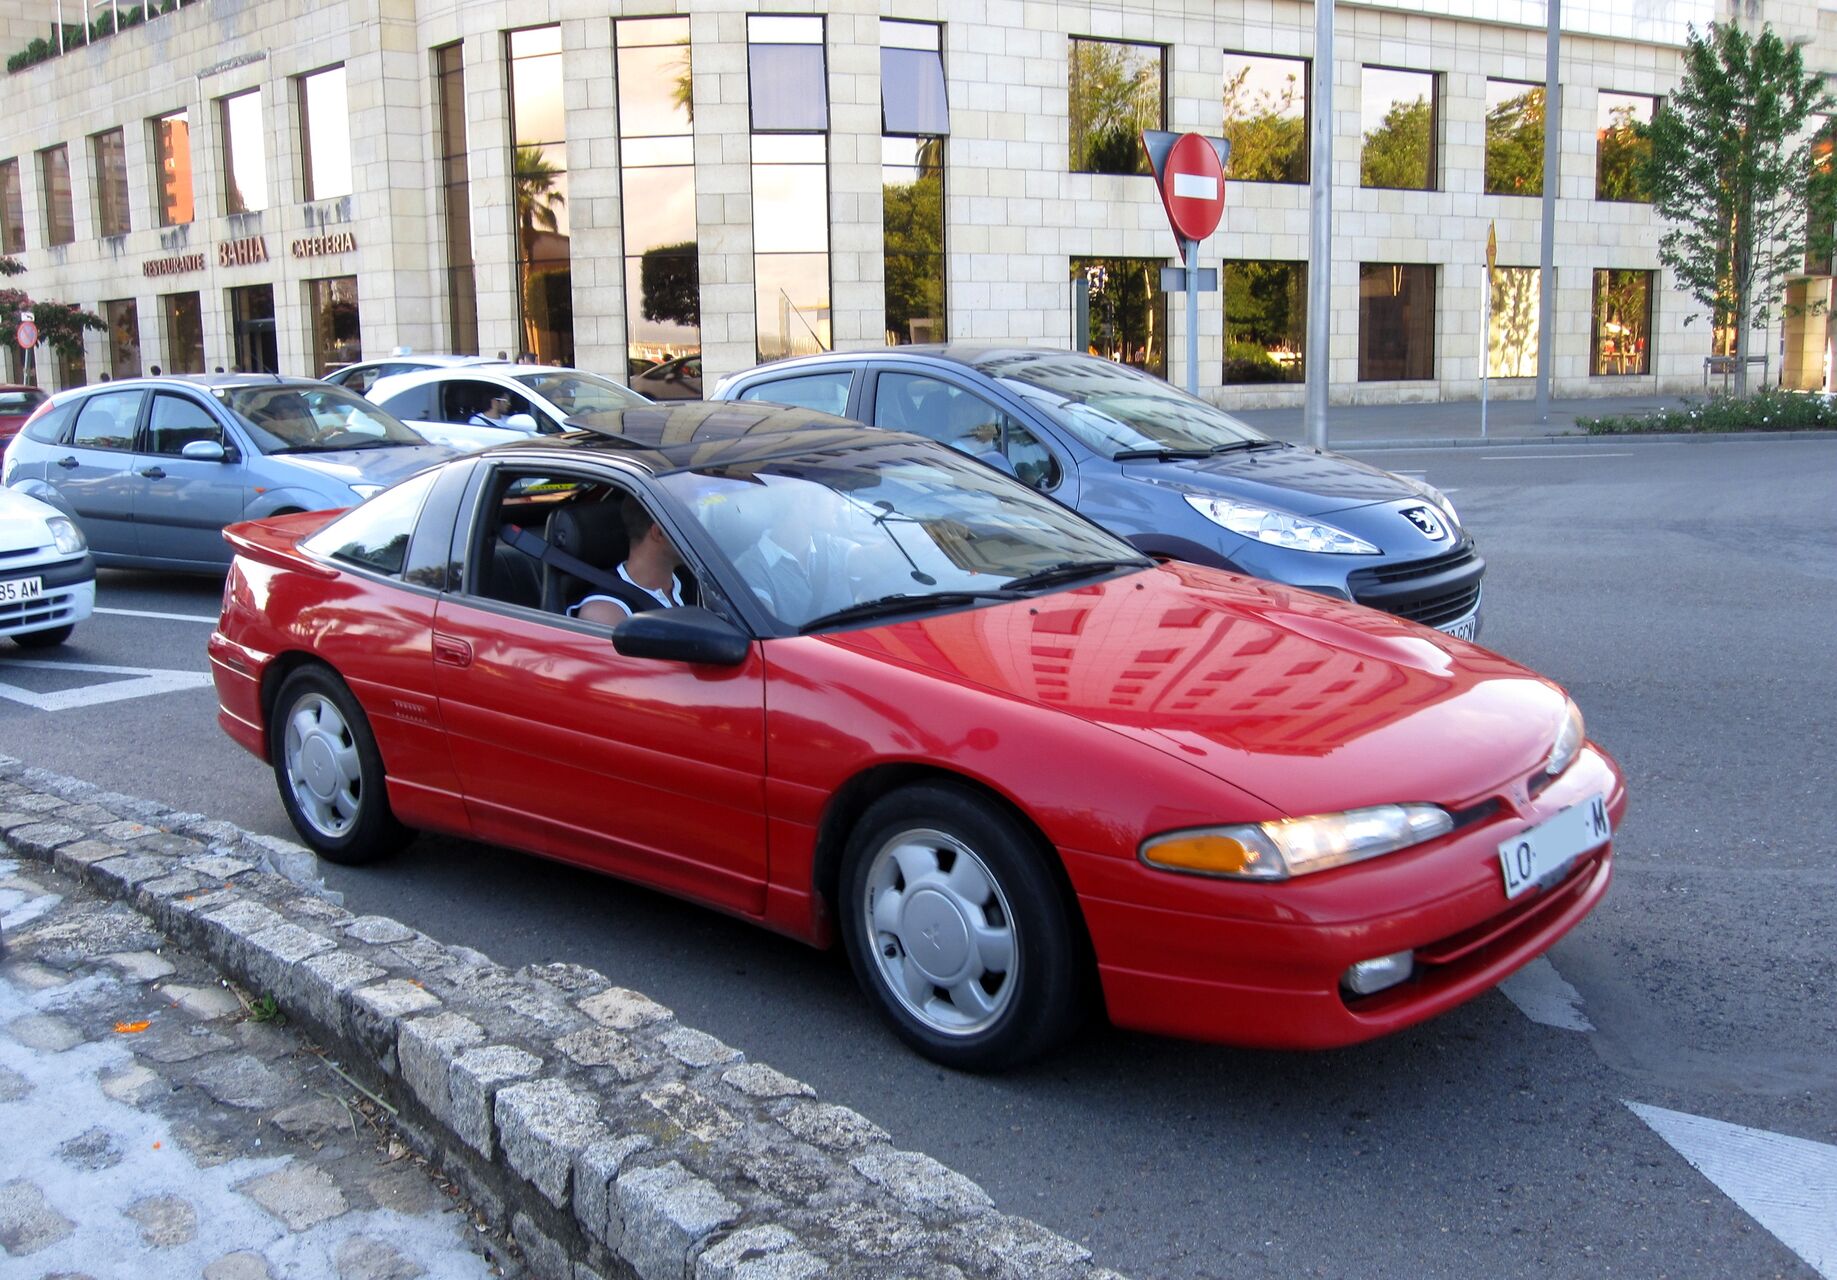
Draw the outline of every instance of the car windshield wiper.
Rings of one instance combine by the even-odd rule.
[[[1008,591],[1026,591],[1122,569],[1146,569],[1154,562],[1144,559],[1105,559],[1061,562],[1012,579],[1005,585]]]
[[[1210,448],[1160,448],[1123,450],[1111,455],[1111,460],[1117,461],[1136,460],[1164,460],[1201,459],[1211,456],[1214,450]]]
[[[935,607],[952,606],[984,600],[1008,601],[1017,598],[1010,588],[996,590],[960,590],[925,593],[896,593],[856,603],[821,615],[799,626],[800,634],[847,622],[859,621]]]
[[[1247,451],[1253,451],[1276,447],[1285,447],[1281,441],[1265,439],[1246,439],[1216,446],[1209,451],[1210,455]]]

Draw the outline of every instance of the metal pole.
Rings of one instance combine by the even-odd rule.
[[[62,17],[61,0],[57,0],[55,7],[55,13],[56,31],[58,52],[61,56],[65,52],[63,40],[64,25]]]
[[[1327,414],[1330,368],[1330,320],[1333,100],[1334,65],[1333,52],[1334,0],[1316,0],[1316,22],[1310,131],[1311,182],[1307,328],[1305,354],[1305,441],[1309,446],[1324,450],[1327,446]]]
[[[1492,281],[1492,269],[1489,264],[1485,270],[1480,336],[1481,384],[1480,419],[1480,431],[1482,440],[1487,439],[1488,429],[1487,419],[1488,403],[1490,352],[1490,320]]]
[[[1547,0],[1547,31],[1541,249],[1539,283],[1539,336],[1536,390],[1536,413],[1539,424],[1549,421],[1553,366],[1554,318],[1555,311],[1554,246],[1561,116],[1561,88],[1558,77],[1560,30],[1560,0]]]
[[[1184,255],[1186,266],[1186,303],[1187,391],[1196,397],[1198,393],[1198,330],[1199,316],[1198,262],[1199,240],[1185,240]]]

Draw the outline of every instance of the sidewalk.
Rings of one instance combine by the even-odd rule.
[[[1455,442],[1481,444],[1479,402],[1475,400],[1421,404],[1330,405],[1327,412],[1327,445],[1335,450],[1366,446],[1440,446]],[[1494,443],[1586,434],[1576,427],[1576,418],[1648,413],[1684,405],[1682,398],[1667,396],[1552,399],[1548,423],[1538,422],[1535,400],[1490,400],[1487,411],[1487,441]],[[1277,439],[1299,444],[1305,440],[1303,409],[1293,408],[1234,411],[1234,415]]]
[[[204,1277],[209,1280],[469,1278],[501,1275],[479,1255],[466,1206],[401,1143],[381,1109],[352,1088],[289,1026],[259,1019],[207,964],[170,946],[133,908],[105,900],[48,866],[0,860],[0,915],[8,952],[0,962],[0,1128],[7,1157],[0,1183],[0,1274],[26,1276]]]

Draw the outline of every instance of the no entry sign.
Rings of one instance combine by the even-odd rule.
[[[15,334],[17,345],[24,350],[34,347],[38,340],[39,334],[35,323],[30,320],[23,320],[17,327]]]
[[[1187,243],[1207,239],[1218,227],[1225,207],[1224,157],[1229,154],[1229,142],[1194,133],[1177,135],[1162,131],[1144,131],[1141,138],[1152,162],[1157,183],[1171,225],[1185,255]]]

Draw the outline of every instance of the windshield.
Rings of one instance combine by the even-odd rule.
[[[339,387],[328,384],[312,386],[284,385],[248,385],[214,388],[213,395],[244,424],[257,447],[263,454],[337,451],[353,449],[422,445],[428,441],[377,406]]]
[[[1134,369],[1098,358],[1051,352],[1016,352],[979,361],[976,366],[1034,405],[1085,445],[1107,457],[1135,453],[1208,453],[1266,441],[1270,438],[1224,411],[1175,389],[1164,381]]]
[[[1054,586],[1070,565],[1088,566],[1086,577],[1117,567],[1144,568],[1153,563],[1115,536],[998,472],[939,446],[897,441],[825,453],[669,473],[660,481],[705,529],[768,613],[793,631],[842,611],[885,602],[887,614],[963,604],[965,594],[1004,593],[1032,589],[1016,581],[1054,570]]]
[[[511,375],[567,415],[609,410],[618,410],[647,403],[646,398],[612,381],[594,374],[578,371],[555,371],[551,370]]]
[[[0,390],[0,415],[19,415],[28,413],[48,397],[41,390]]]

